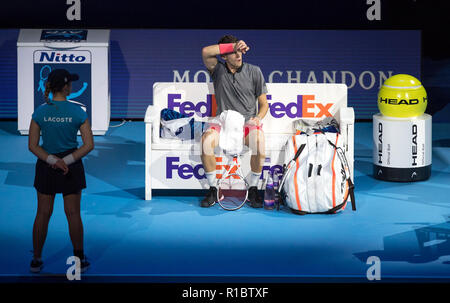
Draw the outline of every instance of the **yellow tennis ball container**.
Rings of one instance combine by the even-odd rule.
[[[397,74],[386,79],[379,91],[378,96],[378,107],[382,115],[390,117],[405,118],[421,116],[425,112],[427,105],[427,93],[419,80],[411,75],[403,74]]]
[[[420,81],[411,75],[403,74],[398,74],[387,78],[378,92],[378,105],[380,113],[373,115],[373,173],[375,178],[380,180],[402,182],[420,181],[428,179],[431,175],[432,155],[432,116],[424,113],[427,106],[427,94]]]

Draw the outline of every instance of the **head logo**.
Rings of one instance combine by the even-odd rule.
[[[378,163],[381,164],[383,163],[383,124],[380,122],[378,125]]]
[[[417,135],[418,133],[417,128],[417,124],[413,124],[412,127],[412,164],[413,166],[417,166],[417,156],[418,152],[417,143]]]

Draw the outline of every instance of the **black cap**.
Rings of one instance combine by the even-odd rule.
[[[48,76],[48,81],[53,84],[51,85],[59,86],[63,86],[68,83],[79,79],[79,76],[76,74],[70,74],[67,70],[63,69],[54,69]]]

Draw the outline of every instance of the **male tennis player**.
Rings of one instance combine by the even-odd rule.
[[[260,208],[264,205],[261,197],[258,192],[257,186],[265,159],[265,140],[261,122],[269,108],[266,96],[267,90],[263,75],[259,67],[248,63],[243,63],[243,56],[249,49],[246,43],[229,34],[219,40],[218,44],[207,46],[202,49],[202,59],[213,80],[214,87],[217,104],[217,115],[226,110],[234,110],[240,113],[245,117],[244,136],[244,144],[250,147],[252,154],[250,162],[251,170],[249,181],[248,201],[251,207]],[[216,172],[216,162],[214,152],[214,148],[218,145],[219,139],[220,126],[216,125],[209,128],[202,136],[202,161],[210,188],[206,196],[201,202],[201,207],[209,207],[217,203]],[[219,54],[225,63],[218,60]]]

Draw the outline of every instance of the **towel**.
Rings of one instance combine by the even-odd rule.
[[[235,155],[240,154],[243,149],[243,135],[245,119],[243,115],[238,112],[231,110],[226,110],[221,113],[219,119],[221,125],[221,129],[219,139],[219,147],[226,153],[231,155]]]

